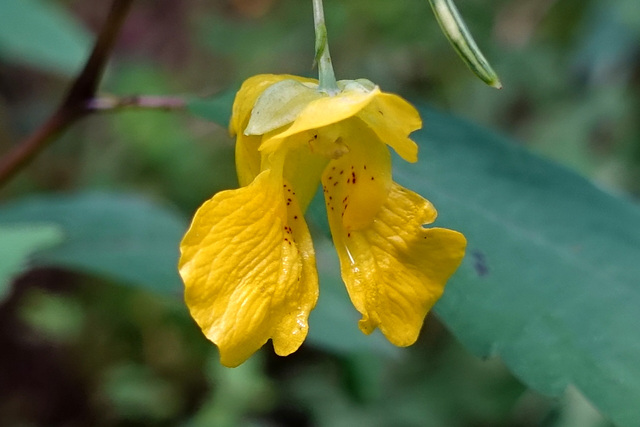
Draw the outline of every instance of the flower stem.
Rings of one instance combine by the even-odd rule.
[[[322,0],[312,0],[313,4],[315,35],[316,63],[318,64],[319,78],[319,86],[318,90],[332,96],[338,93],[339,89],[337,85],[330,55]]]
[[[502,85],[497,75],[478,47],[466,26],[452,0],[429,0],[437,20],[441,28],[452,45],[469,68],[483,81],[494,88],[501,89]]]

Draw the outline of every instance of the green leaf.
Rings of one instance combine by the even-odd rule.
[[[53,245],[62,241],[63,236],[61,231],[57,226],[49,224],[27,224],[24,220],[13,225],[0,225],[0,302],[2,302],[9,292],[11,279],[23,269],[27,258],[37,251]]]
[[[421,148],[419,164],[398,163],[393,173],[399,182],[429,198],[439,210],[437,225],[462,231],[468,239],[467,256],[448,286],[436,310],[456,336],[476,354],[483,357],[499,355],[515,374],[528,385],[546,394],[557,395],[572,383],[605,415],[620,426],[636,426],[640,416],[640,278],[640,210],[637,205],[599,189],[585,179],[558,166],[534,156],[514,143],[469,123],[426,108],[420,108],[427,128],[413,135]]]
[[[1,0],[0,5],[0,57],[11,61],[22,62],[46,71],[51,71],[69,75],[77,74],[88,54],[90,47],[90,38],[86,30],[79,25],[68,13],[55,2],[36,0]]]
[[[179,295],[183,289],[177,273],[178,245],[186,228],[184,219],[169,209],[134,196],[99,193],[86,193],[70,196],[39,196],[31,197],[5,205],[0,212],[0,226],[28,221],[55,224],[64,232],[66,239],[62,245],[38,253],[34,261],[42,265],[57,265],[105,276],[133,285],[146,287],[151,290]]]
[[[232,103],[238,88],[233,87],[215,96],[203,98],[197,97],[193,97],[187,100],[187,106],[189,111],[193,114],[218,124],[221,126],[228,128],[230,121]]]

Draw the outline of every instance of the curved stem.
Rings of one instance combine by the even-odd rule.
[[[64,99],[47,121],[0,159],[0,186],[5,184],[34,158],[52,141],[69,126],[89,112],[86,103],[94,97],[99,82],[118,35],[132,4],[134,0],[114,0],[105,23],[98,36],[90,56],[81,72],[73,82]]]
[[[5,184],[18,172],[24,167],[50,142],[58,136],[73,122],[80,116],[63,109],[59,109],[44,123],[35,131],[17,145],[8,153],[0,159],[0,186]]]
[[[502,85],[497,75],[478,47],[476,43],[471,35],[452,0],[429,0],[430,5],[443,32],[466,65],[483,81],[494,88],[501,89]]]
[[[329,50],[327,32],[325,22],[323,5],[322,0],[312,0],[313,4],[316,52],[316,61],[318,65],[319,77],[319,90],[333,96],[339,92],[333,68]]]

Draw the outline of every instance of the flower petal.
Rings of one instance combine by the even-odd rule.
[[[291,184],[293,192],[297,199],[302,212],[305,212],[307,208],[317,191],[320,182],[321,176],[329,161],[326,157],[320,156],[309,151],[308,147],[296,147],[287,152],[284,168],[284,175],[287,180]]]
[[[353,119],[325,130],[328,134],[335,133],[347,148],[348,152],[342,156],[330,162],[325,171],[322,178],[323,190],[325,194],[325,202],[329,218],[333,217],[346,232],[357,230],[368,227],[376,216],[387,198],[391,183],[391,160],[389,150],[362,121]]]
[[[248,128],[254,108],[263,94],[279,84],[287,82],[297,85],[317,82],[316,80],[290,75],[280,75],[264,74],[249,78],[243,83],[234,100],[230,129],[232,136],[237,135],[235,148],[236,160],[236,167],[239,183],[243,187],[251,183],[261,170],[261,156],[258,150],[262,139],[260,135],[246,135],[244,130]],[[284,123],[277,122],[275,127],[281,127]]]
[[[422,127],[422,121],[417,110],[410,104],[402,98],[396,95],[385,93],[381,93],[368,105],[358,113],[358,117],[370,126],[380,139],[391,147],[404,159],[409,162],[416,162],[418,149],[417,144],[408,137],[410,133]]]
[[[380,89],[377,87],[370,92],[365,92],[358,90],[348,90],[341,92],[334,96],[326,96],[309,103],[295,120],[290,127],[284,129],[281,133],[273,135],[270,142],[265,142],[266,146],[261,146],[261,150],[268,149],[270,144],[275,144],[279,141],[298,133],[327,126],[339,122],[356,115],[371,102],[374,98],[380,94]]]
[[[321,175],[329,160],[321,156],[313,154],[309,150],[307,141],[302,141],[304,133],[287,139],[286,143],[273,153],[269,152],[262,152],[261,165],[262,170],[270,169],[283,171],[284,178],[287,183],[287,199],[291,196],[295,199],[300,210],[304,213],[317,191]]]
[[[241,187],[245,187],[251,183],[261,171],[261,155],[258,149],[261,142],[261,136],[247,136],[242,133],[238,133],[236,137],[235,154],[236,172],[238,177],[238,181]]]
[[[262,74],[251,77],[244,81],[241,87],[237,93],[233,103],[232,112],[230,123],[230,132],[232,136],[243,133],[249,121],[252,110],[258,98],[267,88],[276,83],[288,79],[296,79],[297,77],[289,75]]]
[[[278,82],[270,86],[259,96],[251,113],[250,119],[244,131],[245,135],[261,135],[286,125],[294,121],[300,112],[311,102],[322,97],[324,95],[317,91],[317,81],[310,79],[303,80],[300,78],[296,79],[289,79]],[[313,82],[315,85],[308,85]]]
[[[180,273],[185,284],[185,299],[192,315],[207,337],[219,347],[221,363],[227,366],[238,366],[271,338],[277,355],[287,355],[295,351],[303,342],[307,334],[309,312],[315,305],[318,293],[315,257],[309,232],[296,201],[278,173],[266,169],[247,187],[218,193],[198,210],[191,226],[181,244]]]
[[[239,182],[242,187],[246,186],[253,181],[260,171],[260,163],[261,157],[258,150],[261,140],[260,136],[248,136],[244,135],[244,130],[249,122],[252,110],[256,101],[261,94],[272,85],[293,76],[266,74],[252,76],[244,82],[235,97],[232,109],[232,114],[230,122],[230,132],[233,137],[237,135],[235,148],[236,160],[236,168]]]
[[[426,315],[442,294],[446,282],[459,265],[464,255],[466,241],[463,235],[455,231],[439,228],[424,229],[422,225],[433,221],[437,213],[430,203],[417,194],[393,183],[386,201],[369,227],[356,231],[346,231],[335,217],[330,222],[334,242],[340,258],[342,276],[354,305],[363,316],[359,323],[360,329],[368,335],[378,326],[383,334],[395,345],[408,346],[416,341]]]

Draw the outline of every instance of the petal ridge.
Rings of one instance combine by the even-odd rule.
[[[336,221],[330,221],[335,245],[339,255],[342,276],[354,306],[363,315],[358,327],[367,335],[377,328],[395,345],[408,346],[416,341],[426,315],[444,291],[444,285],[463,259],[466,242],[464,236],[456,231],[440,228],[423,228],[423,224],[431,223],[436,218],[436,211],[428,201],[417,194],[393,182],[387,200],[369,227],[361,230],[347,231]]]

